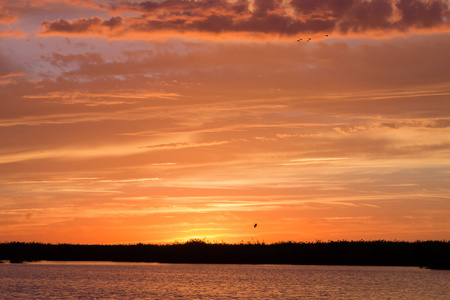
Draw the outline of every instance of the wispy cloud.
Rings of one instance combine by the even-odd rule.
[[[95,93],[72,91],[70,93],[64,92],[52,92],[42,95],[36,94],[23,96],[24,99],[40,99],[49,102],[54,101],[60,104],[83,104],[87,106],[112,105],[125,104],[133,104],[140,100],[165,99],[175,99],[180,96],[175,93],[140,91],[137,90],[132,92],[126,92],[122,91],[114,93]]]
[[[327,163],[334,163],[338,162],[342,160],[349,159],[347,158],[304,158],[302,159],[293,159],[288,162],[280,164],[282,165],[291,166],[306,164],[310,164]]]

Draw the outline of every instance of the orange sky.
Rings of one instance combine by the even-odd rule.
[[[0,242],[14,241],[64,243],[153,243],[183,241],[194,238],[228,242],[257,242],[378,239],[399,240],[450,239],[450,34],[448,2],[436,0],[296,0],[214,1],[0,0]]]

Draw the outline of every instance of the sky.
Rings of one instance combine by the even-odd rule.
[[[438,0],[209,0],[188,1],[164,0],[0,0],[0,242],[27,242],[99,244],[169,243],[200,239],[212,242],[241,243],[332,240],[450,240],[450,2]]]

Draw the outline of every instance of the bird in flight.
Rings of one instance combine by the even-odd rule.
[[[257,223],[255,223],[254,226],[255,229],[257,227]]]

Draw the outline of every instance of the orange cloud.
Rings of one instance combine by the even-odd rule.
[[[0,85],[5,84],[9,84],[13,82],[15,78],[24,76],[26,74],[22,72],[16,72],[14,73],[0,74]]]

